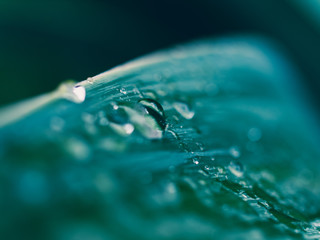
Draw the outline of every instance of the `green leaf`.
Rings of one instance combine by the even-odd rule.
[[[149,55],[120,66],[78,83],[65,82],[56,91],[7,107],[0,112],[0,155],[1,159],[0,186],[1,238],[6,239],[235,239],[253,239],[314,238],[319,237],[319,195],[319,152],[316,146],[316,136],[311,113],[306,110],[307,104],[299,83],[299,76],[285,58],[279,53],[279,49],[262,38],[240,37],[202,40]]]

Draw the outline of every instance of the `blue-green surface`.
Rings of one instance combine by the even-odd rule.
[[[64,240],[119,239],[289,239],[318,238],[320,227],[319,154],[315,128],[302,91],[297,83],[298,75],[275,48],[264,40],[250,37],[206,40],[157,53],[134,61],[101,74],[75,85],[67,83],[54,92],[17,106],[9,107],[1,112],[0,147],[1,164],[0,173],[0,239],[60,239]]]

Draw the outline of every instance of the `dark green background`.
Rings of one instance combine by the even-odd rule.
[[[1,84],[0,105],[2,105],[54,89],[60,82],[67,79],[82,80],[139,56],[178,43],[201,37],[226,35],[237,33],[257,33],[275,40],[283,46],[288,55],[304,75],[304,83],[308,86],[317,106],[320,102],[320,96],[317,92],[320,88],[320,32],[318,23],[307,11],[293,1],[285,0],[226,0],[222,1],[204,0],[188,0],[180,1],[164,0],[160,1],[142,0],[111,0],[107,1],[97,0],[64,0],[46,1],[0,0],[0,74]]]

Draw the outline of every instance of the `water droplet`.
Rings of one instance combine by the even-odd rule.
[[[217,167],[218,172],[221,174],[222,174],[226,171],[223,170],[225,169],[221,167]]]
[[[75,85],[74,81],[67,81],[59,85],[58,89],[58,93],[60,93],[62,98],[63,98],[67,99],[76,103],[83,103],[86,97],[86,91],[84,87],[80,85]]]
[[[130,119],[139,130],[140,133],[147,138],[152,139],[159,139],[163,137],[163,133],[167,127],[164,111],[161,105],[156,101],[152,99],[140,99],[135,107],[135,111],[131,113]]]
[[[232,146],[231,148],[230,146],[229,153],[230,155],[235,158],[239,158],[241,154],[240,149],[236,146]]]
[[[145,137],[151,139],[159,139],[163,137],[163,134],[167,126],[166,124],[164,112],[162,107],[159,103],[152,99],[141,99],[136,103],[112,103],[106,110],[107,114],[107,118],[109,122],[110,127],[117,131],[119,134],[126,135],[130,135],[135,129],[139,132]]]
[[[150,111],[151,108],[153,110],[162,116],[163,118],[164,116],[164,112],[163,108],[158,102],[153,99],[149,98],[142,98],[144,99],[140,99],[138,102],[144,106],[147,110],[148,111]]]
[[[121,88],[120,90],[120,94],[121,93],[125,95],[127,94],[127,92],[125,88]]]
[[[198,156],[196,156],[192,158],[193,163],[197,165],[199,164],[199,160],[200,160]]]
[[[93,84],[94,83],[94,79],[92,77],[88,77],[86,81],[90,84]]]
[[[252,127],[254,128],[250,128],[247,135],[249,140],[253,142],[259,141],[261,139],[262,135],[262,133],[260,129],[258,128]]]
[[[109,126],[119,134],[122,135],[129,135],[134,131],[134,127],[130,121],[129,115],[124,107],[119,105],[115,103],[111,103],[108,107],[107,105],[106,114],[106,118],[107,118],[109,122]]]
[[[173,106],[178,113],[183,117],[186,119],[192,119],[194,117],[195,113],[192,109],[190,105],[188,103],[184,102],[175,102],[174,101]]]
[[[199,148],[200,151],[204,151],[205,147],[204,149],[203,143],[199,142],[196,142],[196,144]]]
[[[73,90],[74,96],[75,94],[74,102],[78,103],[82,103],[85,99],[86,95],[86,91],[84,87],[79,85],[78,85],[74,87]]]
[[[242,177],[244,173],[244,169],[241,163],[239,162],[231,161],[228,167],[228,168],[231,173],[237,177]]]

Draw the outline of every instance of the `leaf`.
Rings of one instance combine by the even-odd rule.
[[[294,238],[307,237],[314,238],[319,236],[319,153],[315,144],[314,127],[311,123],[311,114],[305,110],[306,102],[300,89],[298,75],[293,68],[274,46],[265,40],[249,36],[241,37],[202,40],[149,55],[115,68],[76,84],[68,82],[61,85],[56,91],[6,108],[1,111],[0,150],[1,161],[0,182],[1,235],[5,239],[184,239]]]

